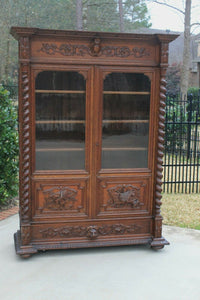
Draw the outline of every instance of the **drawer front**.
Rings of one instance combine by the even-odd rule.
[[[92,243],[98,241],[110,241],[116,239],[118,240],[120,245],[120,240],[126,239],[130,240],[133,239],[149,237],[152,235],[152,219],[141,220],[120,220],[100,221],[94,220],[83,222],[85,221],[77,222],[66,222],[58,224],[44,224],[36,225],[32,226],[32,241],[39,242],[46,242],[57,241],[61,240],[63,243],[68,242],[87,242]]]
[[[98,185],[97,192],[97,215],[100,216],[126,215],[149,215],[151,211],[151,192],[150,185],[151,177],[147,176],[142,178],[119,178],[115,177],[111,178],[102,177],[98,177],[97,184]]]
[[[83,217],[88,215],[88,179],[82,178],[78,179],[64,180],[49,180],[45,181],[43,180],[33,181],[33,217],[46,218],[61,217]]]

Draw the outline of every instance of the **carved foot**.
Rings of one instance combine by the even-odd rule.
[[[159,250],[163,249],[165,245],[169,245],[170,244],[165,238],[161,237],[162,238],[154,238],[152,242],[150,244],[151,248],[155,250]]]
[[[151,248],[154,250],[160,250],[164,248],[164,244],[163,246],[152,246],[151,244]]]
[[[15,246],[16,254],[20,255],[23,258],[28,258],[34,254],[38,252],[37,249],[36,249],[30,245],[24,246],[21,245],[20,232],[21,231],[17,231],[14,235]]]
[[[32,256],[32,254],[20,254],[21,258],[26,259]]]

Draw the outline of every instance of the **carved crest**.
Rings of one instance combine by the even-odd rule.
[[[100,38],[95,38],[91,46],[90,51],[90,55],[94,56],[98,56],[101,52],[101,42]]]
[[[128,185],[122,184],[124,185],[118,185],[108,189],[107,191],[110,197],[110,198],[108,201],[107,206],[110,206],[116,208],[130,207],[133,208],[140,208],[141,204],[142,205],[144,204],[140,202],[140,190],[139,188],[132,185]]]
[[[76,200],[77,190],[67,187],[59,186],[58,187],[54,187],[50,189],[46,190],[43,191],[44,196],[45,200],[45,208],[56,210],[73,209],[74,207],[74,202],[78,201]]]

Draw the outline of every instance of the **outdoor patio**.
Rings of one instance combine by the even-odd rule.
[[[110,248],[86,249],[47,252],[34,255],[29,259],[22,259],[15,254],[13,236],[18,227],[18,215],[14,215],[0,222],[0,259],[1,271],[0,280],[1,284],[0,295],[0,299],[7,300],[52,300],[58,299],[75,300],[147,300],[183,300],[200,299],[200,256],[199,252],[200,246],[200,231],[185,229],[176,227],[164,226],[163,234],[168,241],[172,244],[157,252],[152,250],[145,246],[130,246]]]

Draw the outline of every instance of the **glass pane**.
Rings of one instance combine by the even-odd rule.
[[[131,73],[111,73],[104,79],[103,106],[102,140],[102,168],[148,168],[148,147],[149,125],[150,93],[150,82],[148,77],[143,74]]]
[[[39,74],[36,79],[36,88],[35,92],[36,96],[36,170],[62,170],[85,169],[85,81],[82,75],[81,75],[76,72],[54,72],[48,71]]]

